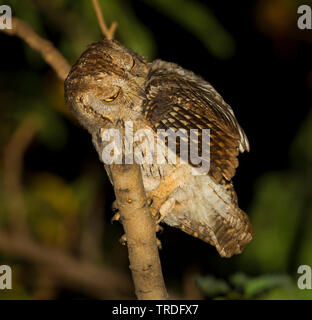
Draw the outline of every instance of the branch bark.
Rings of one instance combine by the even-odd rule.
[[[147,207],[146,198],[140,168],[138,164],[126,165],[115,165],[110,166],[117,202],[126,236],[131,270],[136,292],[138,299],[150,300],[151,299],[167,299],[167,294],[163,278],[159,256],[156,240],[155,227],[155,222]]]

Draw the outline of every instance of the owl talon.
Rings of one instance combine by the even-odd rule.
[[[127,241],[127,239],[126,234],[124,234],[120,237],[119,241],[122,245],[126,245]]]
[[[162,232],[163,231],[163,227],[158,224],[157,224],[155,228],[156,234],[158,232]]]
[[[119,211],[118,205],[117,204],[117,200],[115,200],[112,204],[111,208],[112,208],[113,213],[118,213]]]
[[[127,239],[126,234],[124,234],[120,237],[119,241],[122,245],[126,245],[127,241]],[[156,237],[156,241],[158,249],[162,249],[162,244],[160,240]]]
[[[161,241],[157,238],[156,237],[156,241],[158,249],[162,250],[160,249],[162,249],[162,245]]]
[[[153,217],[157,219],[158,214],[159,214],[158,210],[156,210],[156,209],[152,207],[153,201],[153,199],[152,198],[148,198],[147,201],[147,206],[148,206],[151,213]]]
[[[113,221],[118,221],[120,220],[120,216],[119,209],[117,205],[117,201],[115,200],[112,204],[112,206],[111,207],[114,214],[112,218],[111,219],[111,223],[115,222]]]
[[[153,199],[152,198],[148,198],[147,201],[148,208],[149,206],[150,208],[153,203]]]
[[[158,221],[160,215],[159,211],[152,207],[149,207],[149,210],[154,218],[155,218],[156,221]]]
[[[165,219],[165,215],[163,215],[159,212],[158,212],[156,220],[156,224],[158,225]]]

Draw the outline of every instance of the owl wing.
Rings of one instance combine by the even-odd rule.
[[[249,151],[249,145],[248,140],[244,132],[238,123],[231,108],[210,84],[193,73],[182,68],[175,64],[157,60],[150,64],[150,71],[147,78],[145,89],[147,98],[144,108],[144,114],[147,120],[151,123],[155,130],[172,128],[177,129],[184,129],[188,132],[192,129],[210,129],[210,167],[209,174],[218,182],[225,179],[228,181],[235,175],[235,171],[238,165],[237,157],[239,152]],[[201,152],[202,146],[199,138],[199,153]]]

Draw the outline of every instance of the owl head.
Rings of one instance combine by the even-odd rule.
[[[72,68],[65,81],[65,95],[67,104],[78,118],[82,125],[91,131],[94,125],[105,125],[106,122],[114,123],[120,119],[133,120],[142,115],[142,105],[145,98],[144,87],[144,83],[148,72],[147,61],[141,56],[124,47],[117,41],[102,40],[89,46]]]

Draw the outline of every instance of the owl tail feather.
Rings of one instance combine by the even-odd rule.
[[[237,207],[235,215],[229,214],[225,218],[220,215],[217,216],[213,230],[210,232],[212,237],[213,243],[222,257],[230,257],[235,254],[240,254],[243,250],[246,244],[247,244],[251,241],[253,232],[252,227],[249,221],[248,217],[241,209]]]
[[[186,223],[180,228],[185,232],[206,242],[207,242],[216,247],[217,250],[221,257],[229,258],[236,254],[240,254],[243,250],[246,244],[247,244],[251,241],[253,233],[252,227],[247,216],[244,211],[237,207],[234,213],[228,213],[226,217],[224,217],[219,214],[215,215],[215,221],[213,226],[209,227],[202,225],[193,226]]]

